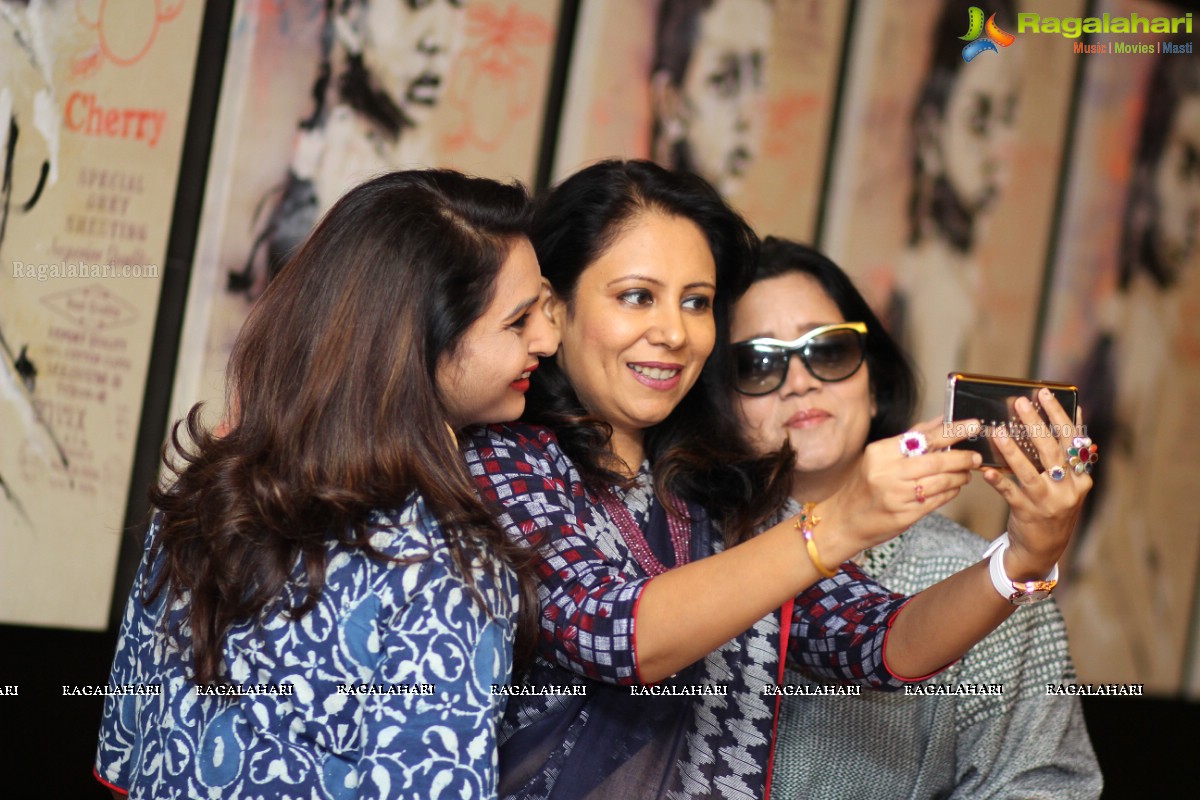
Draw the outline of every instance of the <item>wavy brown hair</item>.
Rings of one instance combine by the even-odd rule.
[[[259,300],[241,330],[229,364],[226,401],[234,416],[227,434],[217,437],[200,425],[197,405],[185,421],[191,445],[182,444],[178,422],[163,458],[175,475],[171,485],[151,490],[151,500],[163,516],[150,559],[161,558],[163,567],[148,592],[148,602],[165,590],[172,602],[186,597],[189,633],[170,631],[180,641],[190,640],[197,683],[220,681],[223,640],[232,624],[278,610],[298,560],[303,566],[303,603],[282,609],[298,620],[315,607],[324,586],[329,540],[385,558],[369,544],[371,512],[404,508],[418,492],[437,521],[453,561],[489,614],[473,575],[502,561],[517,569],[523,590],[518,656],[526,654],[533,644],[532,610],[537,608],[527,564],[479,500],[446,422],[447,413],[435,379],[439,362],[454,355],[468,327],[483,314],[494,296],[495,280],[514,243],[527,235],[531,211],[524,188],[432,169],[387,174],[356,187],[337,202]]]

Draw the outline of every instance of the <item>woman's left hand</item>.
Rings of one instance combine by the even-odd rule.
[[[1084,501],[1093,484],[1089,473],[1076,471],[1068,465],[1068,448],[1072,448],[1077,429],[1084,432],[1081,416],[1073,422],[1049,390],[1041,389],[1039,399],[1051,422],[1049,429],[1027,398],[1019,398],[1014,405],[1020,420],[1031,434],[1030,439],[1046,469],[1040,472],[1011,438],[1002,435],[993,437],[994,444],[1011,469],[1011,476],[989,467],[983,470],[983,477],[1006,501],[1010,509],[1008,524],[1010,545],[1005,557],[1006,570],[1013,580],[1040,580],[1049,574],[1064,552],[1077,522]]]

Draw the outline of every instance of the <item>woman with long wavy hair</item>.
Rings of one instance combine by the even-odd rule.
[[[99,742],[95,775],[118,796],[431,797],[438,788],[454,796],[489,797],[496,793],[495,729],[505,701],[491,686],[508,682],[515,647],[532,641],[518,614],[528,573],[472,487],[453,432],[470,424],[515,419],[523,410],[529,375],[558,342],[543,310],[544,286],[528,236],[530,205],[525,189],[443,170],[389,173],[357,187],[340,199],[258,302],[239,336],[228,370],[229,429],[218,437],[200,425],[198,405],[172,435],[174,481],[150,492],[156,512],[121,628]]]

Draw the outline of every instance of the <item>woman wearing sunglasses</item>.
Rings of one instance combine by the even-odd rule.
[[[828,678],[896,689],[945,667],[1009,615],[1013,607],[993,590],[985,564],[911,600],[885,592],[847,559],[888,539],[955,495],[968,478],[975,454],[951,450],[908,458],[900,445],[944,447],[952,442],[938,423],[924,426],[922,435],[879,442],[844,489],[754,535],[784,503],[790,486],[791,453],[755,456],[739,432],[731,395],[728,314],[757,262],[758,238],[703,180],[642,162],[607,161],[588,167],[560,184],[540,204],[532,239],[554,294],[547,306],[562,336],[560,351],[535,374],[524,424],[491,427],[473,434],[467,458],[483,495],[502,506],[500,521],[510,537],[535,551],[540,603],[538,658],[510,700],[500,738],[501,796],[531,798],[761,798],[766,791],[783,651]],[[1069,502],[1041,519],[1027,520],[1008,568],[1023,579],[1045,578],[1068,540],[1075,507]]]
[[[1016,613],[956,663],[912,694],[784,697],[780,719],[772,795],[777,798],[837,797],[1091,798],[1100,794],[1101,778],[1077,697],[1047,695],[1047,687],[1075,681],[1062,617],[1052,599]],[[832,262],[807,246],[768,237],[754,282],[735,306],[732,320],[739,409],[750,436],[764,453],[787,441],[796,454],[790,487],[793,503],[820,501],[853,480],[869,444],[906,430],[915,405],[916,383],[913,369],[846,275]],[[913,594],[979,562],[988,542],[937,513],[928,515],[893,540],[870,549],[854,560],[892,591]],[[818,684],[806,675],[789,671],[787,683],[811,692]],[[1026,497],[1013,501],[1015,515]],[[873,744],[864,758],[863,741]]]

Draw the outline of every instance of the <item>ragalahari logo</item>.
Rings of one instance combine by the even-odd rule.
[[[984,12],[978,7],[972,6],[969,10],[969,29],[966,35],[959,37],[961,40],[969,42],[963,49],[962,54],[965,62],[969,62],[982,52],[987,51],[998,52],[998,47],[1007,47],[1013,43],[1015,39],[1013,35],[1002,30],[995,22],[995,13],[989,17],[984,25]]]

